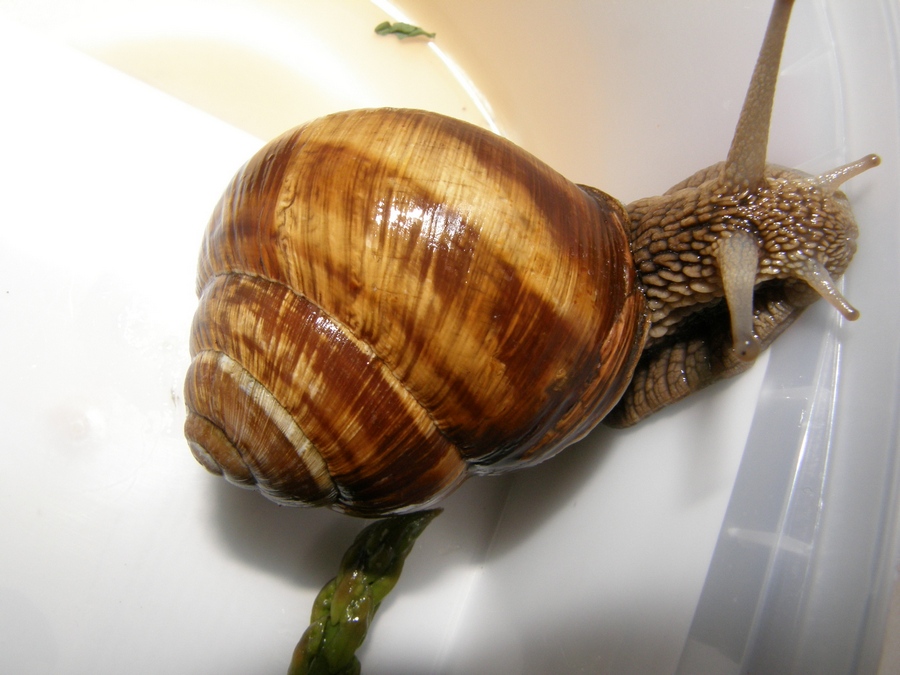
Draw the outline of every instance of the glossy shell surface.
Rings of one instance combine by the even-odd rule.
[[[644,338],[644,309],[625,232],[627,216],[619,203],[601,192],[573,184],[520,148],[482,129],[440,115],[406,110],[369,110],[335,114],[288,132],[267,145],[238,172],[217,206],[204,237],[197,281],[200,301],[191,334],[192,363],[186,380],[187,434],[193,453],[209,469],[285,503],[321,504],[364,516],[398,512],[433,503],[471,474],[502,471],[542,461],[589,432],[617,400],[627,384]]]

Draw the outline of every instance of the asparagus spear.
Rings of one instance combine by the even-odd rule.
[[[354,654],[364,640],[370,623],[381,602],[397,583],[404,562],[416,539],[441,510],[436,509],[391,517],[376,522],[362,530],[343,557],[337,576],[325,585],[314,602],[310,624],[295,649],[287,675],[357,675],[360,671],[360,663]]]

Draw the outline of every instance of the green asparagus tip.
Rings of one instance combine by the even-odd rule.
[[[386,518],[375,522],[361,531],[343,557],[337,576],[325,585],[314,602],[310,625],[297,644],[287,675],[358,675],[361,665],[354,654],[364,641],[369,625],[382,601],[397,583],[405,560],[418,537],[435,517],[441,513],[441,508]]]

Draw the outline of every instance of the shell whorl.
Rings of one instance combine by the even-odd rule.
[[[191,336],[192,363],[186,386],[188,436],[198,461],[239,484],[255,485],[270,498],[289,503],[325,504],[363,516],[400,511],[434,502],[471,473],[491,473],[542,461],[588,432],[617,401],[629,379],[644,337],[643,298],[636,285],[622,205],[597,190],[575,186],[527,153],[491,133],[436,114],[400,110],[341,112],[287,133],[264,148],[237,174],[214,212],[203,243],[198,280],[200,301]]]

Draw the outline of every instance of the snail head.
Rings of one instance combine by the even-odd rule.
[[[752,361],[777,334],[771,317],[764,316],[767,308],[754,300],[760,290],[766,305],[776,301],[800,310],[821,296],[850,321],[860,316],[840,292],[833,281],[845,272],[855,251],[858,229],[847,198],[839,188],[844,181],[879,163],[878,156],[871,155],[818,177],[773,165],[766,166],[762,180],[751,186],[745,181],[734,181],[732,167],[726,162],[711,166],[677,185],[661,196],[640,200],[627,207],[633,224],[632,238],[635,263],[647,297],[650,324],[647,348],[671,339],[701,318],[697,315],[726,300],[732,348],[738,360]]]
[[[636,268],[647,298],[648,338],[630,388],[608,421],[615,426],[628,426],[659,408],[718,379],[741,372],[811,303],[822,296],[848,320],[860,316],[839,291],[834,281],[844,273],[855,251],[858,229],[841,184],[881,162],[875,154],[817,176],[766,163],[769,126],[776,83],[792,0],[776,0],[767,31],[727,159],[700,171],[658,196],[636,201],[626,207],[631,219],[631,239]]]

